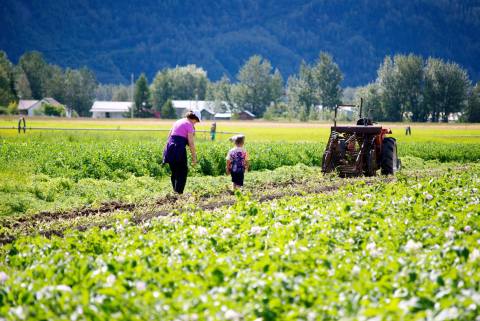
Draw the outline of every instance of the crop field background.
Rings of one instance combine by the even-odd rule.
[[[172,195],[168,169],[160,164],[167,132],[74,131],[28,130],[25,134],[9,129],[0,130],[0,320],[82,320],[151,319],[176,320],[480,320],[480,125],[444,124],[411,125],[413,136],[404,136],[405,124],[388,124],[397,140],[403,169],[394,177],[344,179],[320,173],[321,158],[330,129],[330,123],[280,123],[255,121],[251,122],[217,122],[217,131],[245,133],[251,164],[244,190],[234,196],[229,192],[230,180],[225,174],[225,154],[232,145],[227,141],[231,134],[218,134],[215,142],[210,142],[208,133],[197,132],[198,165],[190,169],[185,196]],[[28,121],[27,126],[56,128],[169,129],[173,121],[141,120],[59,120],[40,118]],[[0,118],[0,126],[16,126],[15,118]],[[197,124],[197,131],[210,129],[211,120]]]

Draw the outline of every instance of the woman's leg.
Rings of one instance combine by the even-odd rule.
[[[175,191],[176,191],[176,187],[177,175],[177,169],[174,163],[169,163],[169,164],[171,171],[171,180],[172,186],[174,190]]]
[[[176,181],[176,185],[175,189],[177,193],[182,194],[184,190],[186,183],[188,172],[188,167],[186,163],[182,163],[178,164]]]

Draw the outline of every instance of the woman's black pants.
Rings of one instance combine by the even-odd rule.
[[[169,163],[172,175],[171,176],[172,188],[173,186],[174,191],[180,194],[184,194],[183,193],[186,183],[188,171],[188,167],[186,162],[171,162],[173,163]]]

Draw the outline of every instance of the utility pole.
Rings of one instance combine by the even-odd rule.
[[[134,73],[131,73],[131,99],[132,103],[131,108],[131,118],[135,117],[134,116]]]

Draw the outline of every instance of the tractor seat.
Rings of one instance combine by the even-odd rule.
[[[362,118],[357,121],[357,125],[369,126],[373,125],[373,123],[371,119],[366,118]]]

